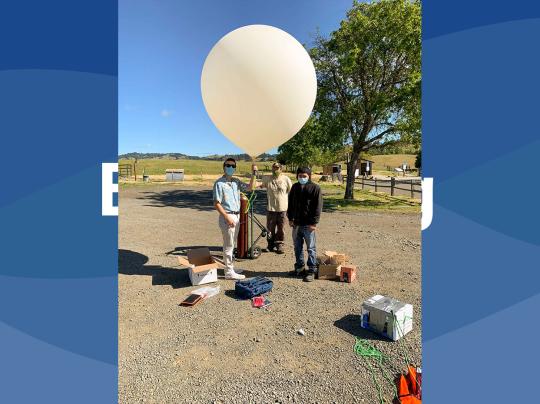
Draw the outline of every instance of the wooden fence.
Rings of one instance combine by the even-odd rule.
[[[420,199],[422,192],[421,181],[412,179],[408,180],[402,179],[398,179],[393,177],[387,180],[385,179],[379,179],[375,178],[371,179],[361,177],[356,179],[355,180],[355,186],[361,189],[365,189],[372,190],[376,192],[386,192],[393,196],[398,195],[409,196],[407,197]]]
[[[126,178],[130,178],[133,174],[134,173],[133,166],[130,164],[119,164],[118,169],[118,176],[121,177]]]

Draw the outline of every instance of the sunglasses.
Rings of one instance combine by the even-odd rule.
[[[236,165],[232,164],[225,164],[224,166],[229,168],[233,167],[231,168],[236,168]]]

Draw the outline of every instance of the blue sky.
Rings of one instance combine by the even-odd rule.
[[[275,26],[288,32],[301,42],[309,46],[317,29],[325,35],[336,29],[352,4],[352,0],[223,0],[219,1],[169,0],[119,0],[119,153],[136,152],[175,152],[202,156],[210,154],[230,154],[243,152],[224,137],[215,127],[205,111],[200,92],[200,75],[206,56],[216,42],[227,33],[241,26],[253,24],[266,24]]]

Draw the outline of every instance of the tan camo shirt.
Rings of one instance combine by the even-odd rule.
[[[290,191],[292,186],[292,182],[290,178],[284,174],[280,174],[277,178],[272,175],[262,177],[262,186],[267,189],[268,205],[267,207],[268,211],[277,212],[282,212],[287,211],[288,205],[288,194]]]

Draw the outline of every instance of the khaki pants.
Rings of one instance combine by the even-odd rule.
[[[283,244],[284,240],[284,231],[286,212],[279,212],[267,211],[267,228],[269,232],[274,245]]]
[[[219,215],[219,226],[221,230],[223,238],[223,261],[225,265],[225,272],[226,274],[234,270],[234,261],[233,252],[236,242],[239,230],[239,214],[229,214],[229,217],[233,219],[235,226],[230,228],[222,215]]]

